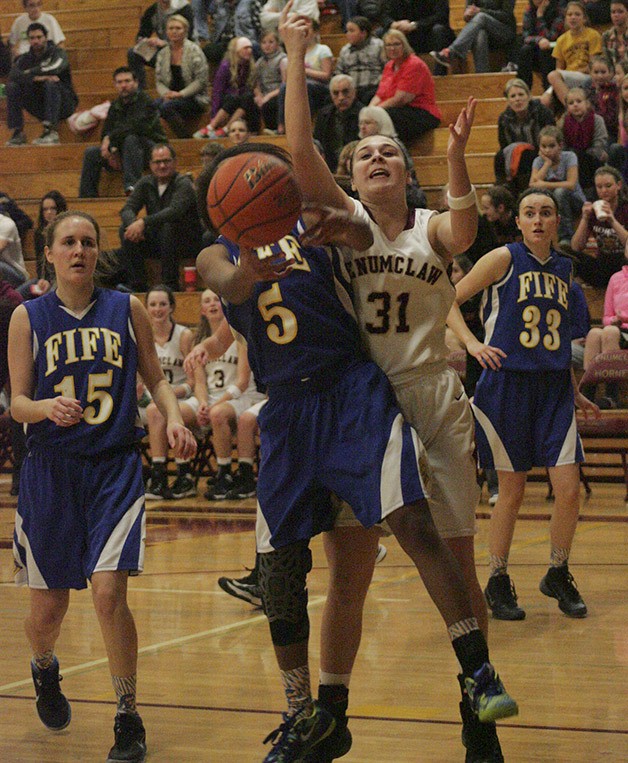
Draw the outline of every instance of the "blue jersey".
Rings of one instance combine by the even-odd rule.
[[[350,285],[336,247],[302,247],[298,238],[303,229],[300,221],[293,231],[275,244],[256,250],[260,257],[283,254],[294,258],[294,268],[287,277],[277,281],[256,283],[252,297],[240,305],[226,303],[225,312],[230,325],[246,339],[248,345],[249,361],[256,381],[264,387],[305,379],[331,368],[343,366],[363,356],[358,327],[350,296]],[[239,249],[235,244],[222,236],[216,241],[227,248],[231,261],[236,265],[239,261]]]
[[[48,419],[27,426],[27,439],[29,447],[55,448],[70,456],[90,457],[129,447],[142,436],[143,430],[136,426],[137,413],[136,380],[138,361],[137,345],[131,322],[130,295],[95,288],[92,302],[79,316],[64,306],[55,291],[25,303],[31,324],[34,365],[35,400],[64,396],[78,399],[83,409],[83,417],[79,423],[67,428],[59,427]]]
[[[569,369],[571,361],[571,325],[569,313],[569,292],[572,274],[571,261],[552,250],[549,258],[542,264],[523,243],[506,244],[512,256],[511,265],[503,278],[486,289],[482,298],[481,314],[485,329],[485,343],[501,348],[508,356],[502,360],[502,368],[508,370],[525,371]]]

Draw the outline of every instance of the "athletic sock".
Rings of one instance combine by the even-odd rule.
[[[487,642],[482,632],[478,626],[476,618],[472,617],[450,625],[448,629],[454,650],[465,676],[472,676],[484,663],[489,662],[489,654]]]
[[[490,576],[503,575],[507,574],[508,559],[508,555],[501,556],[492,554],[489,554],[489,560]]]
[[[343,683],[327,683],[328,678],[324,683],[321,675],[321,682],[318,688],[318,700],[334,717],[339,722],[346,724],[346,717],[348,706],[348,700],[349,688],[347,684]]]
[[[124,677],[112,676],[112,682],[114,690],[116,694],[117,702],[117,713],[137,714],[136,701],[136,687],[137,677],[134,673],[132,676]]]
[[[54,651],[52,649],[39,653],[33,653],[33,662],[39,670],[45,670],[49,668],[54,661]]]
[[[311,707],[313,702],[311,692],[309,665],[304,665],[293,669],[284,671],[280,671],[288,706],[288,716],[291,717],[300,711],[304,708]]]
[[[550,567],[561,567],[567,565],[569,557],[570,549],[558,548],[552,546],[550,554]]]

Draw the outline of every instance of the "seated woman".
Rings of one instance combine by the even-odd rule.
[[[399,139],[389,112],[379,106],[366,106],[360,110],[358,123],[360,139],[372,135],[382,135],[397,138],[403,151],[405,160],[411,179],[407,186],[406,199],[409,206],[417,208],[427,208],[427,200],[424,192],[421,188],[417,177],[412,158],[407,148]],[[349,175],[351,174],[349,167]]]
[[[594,179],[597,201],[584,203],[579,224],[571,240],[571,249],[579,256],[575,268],[576,274],[591,285],[600,288],[606,288],[612,275],[621,269],[624,262],[624,252],[628,237],[628,199],[621,174],[616,168],[606,165],[599,168],[595,173]],[[590,239],[595,239],[596,247],[595,257],[585,251]]]
[[[174,322],[175,297],[173,291],[167,286],[159,284],[146,293],[146,306],[153,333],[155,346],[161,367],[179,402],[182,418],[188,427],[196,423],[195,401],[191,397],[192,388],[183,367],[183,360],[192,348],[192,333],[188,328]],[[166,421],[154,402],[150,401],[146,406],[145,414],[142,418],[148,426],[151,460],[150,475],[146,484],[146,498],[158,500],[177,499],[196,494],[195,482],[190,473],[189,459],[177,459],[177,476],[172,486],[168,487],[167,467],[168,445]],[[143,399],[145,403],[147,393],[140,382],[138,389],[141,408]]]
[[[260,127],[260,112],[255,102],[253,90],[255,71],[253,63],[253,50],[251,41],[245,37],[234,37],[228,44],[227,53],[217,69],[213,82],[211,102],[212,106],[212,119],[206,127],[194,133],[193,138],[211,138],[224,137],[232,120],[245,117],[251,131],[257,133]]]
[[[351,76],[355,84],[357,99],[363,103],[369,103],[377,91],[383,67],[382,55],[383,51],[383,43],[381,39],[372,35],[372,25],[370,20],[364,16],[353,16],[346,25],[346,33],[347,43],[341,49],[336,63],[335,74],[345,74]]]
[[[333,73],[333,54],[329,46],[320,43],[319,31],[321,26],[318,21],[309,18],[308,23],[309,27],[307,35],[308,45],[305,60],[307,88],[311,114],[313,118],[320,108],[329,103],[330,97],[328,85]],[[278,134],[285,134],[285,82],[280,87],[278,115]]]
[[[168,20],[166,27],[168,45],[162,48],[156,56],[156,86],[159,96],[156,102],[161,116],[168,124],[178,138],[190,138],[191,132],[186,121],[203,113],[209,104],[207,93],[209,81],[208,64],[201,48],[187,38],[189,27],[187,19],[178,14],[173,14]]]
[[[198,403],[197,424],[202,427],[210,426],[212,433],[212,439],[218,465],[218,473],[214,484],[209,486],[203,497],[209,500],[220,500],[230,497],[239,497],[230,492],[234,487],[242,491],[242,484],[249,485],[253,475],[254,450],[250,452],[250,445],[242,452],[238,453],[239,466],[237,476],[232,473],[231,462],[233,435],[236,431],[239,417],[251,407],[265,399],[264,395],[258,392],[249,365],[246,350],[243,344],[234,341],[227,351],[217,359],[195,369],[195,399]],[[201,310],[201,319],[195,339],[195,345],[213,334],[223,322],[224,318],[220,297],[208,289],[202,293]]]
[[[388,112],[402,141],[408,144],[427,131],[434,129],[440,125],[441,113],[436,103],[434,82],[428,67],[413,51],[404,34],[397,30],[391,29],[384,35],[384,49],[388,58],[376,93],[369,105],[381,107]]]
[[[512,78],[506,84],[504,93],[508,106],[498,119],[498,137],[500,148],[494,159],[494,168],[497,184],[508,185],[516,195],[528,187],[533,160],[538,153],[540,131],[544,127],[555,123],[553,113],[537,99],[532,99],[529,86],[521,78]]]
[[[604,306],[603,328],[592,328],[588,334],[586,340],[584,354],[584,366],[585,372],[598,354],[617,351],[621,349],[628,349],[628,262],[620,270],[611,276],[606,291]],[[616,383],[606,383],[606,390],[607,397],[600,400],[599,404],[601,408],[617,407],[617,395],[618,391]],[[583,394],[587,395],[595,392],[595,390],[583,388]]]

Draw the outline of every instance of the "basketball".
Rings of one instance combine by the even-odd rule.
[[[220,164],[209,185],[207,196],[207,209],[213,227],[227,238],[240,245],[255,248],[274,243],[291,231],[301,212],[302,196],[289,166],[269,153],[245,153],[228,158]]]

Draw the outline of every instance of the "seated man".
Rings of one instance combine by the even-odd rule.
[[[25,12],[17,16],[13,21],[8,39],[14,59],[30,50],[27,29],[31,23],[37,22],[45,26],[48,32],[48,39],[60,47],[65,40],[65,36],[58,22],[54,16],[42,11],[42,0],[22,0]]]
[[[107,117],[103,123],[100,146],[91,146],[85,150],[80,183],[79,196],[83,198],[98,197],[98,185],[102,168],[122,170],[125,192],[129,194],[141,176],[147,163],[150,150],[155,143],[164,143],[166,139],[159,117],[157,108],[152,98],[143,91],[139,91],[137,79],[129,67],[123,66],[117,68],[113,74],[113,80],[118,96],[111,104]]]
[[[196,206],[195,192],[189,176],[177,173],[176,155],[171,145],[157,143],[152,150],[150,160],[151,174],[141,178],[128,198],[120,213],[122,220],[120,235],[122,246],[122,264],[127,272],[127,284],[135,291],[145,291],[147,287],[144,257],[161,258],[161,281],[174,290],[179,290],[179,259],[196,257],[201,248],[202,229]],[[138,217],[143,208],[146,213],[144,217]]]
[[[27,280],[28,274],[24,261],[21,242],[17,227],[14,221],[7,215],[0,213],[0,280],[5,281],[15,289]]]
[[[363,104],[356,99],[356,90],[352,77],[345,74],[337,74],[330,80],[329,87],[332,103],[320,109],[317,115],[314,130],[314,136],[323,146],[325,159],[331,171],[335,173],[338,163],[339,154],[344,145],[359,138],[359,114]]]
[[[35,22],[28,26],[27,30],[30,47],[29,51],[16,59],[11,69],[6,87],[7,113],[7,125],[14,132],[6,145],[13,146],[25,144],[27,140],[24,131],[23,108],[42,122],[44,128],[41,136],[33,141],[34,144],[59,144],[57,128],[59,121],[68,117],[75,110],[78,100],[72,85],[70,66],[66,52],[47,39],[47,30],[41,23]]]
[[[128,64],[135,74],[141,90],[146,87],[145,65],[155,68],[157,51],[168,44],[166,36],[166,24],[169,17],[174,14],[182,15],[189,23],[188,37],[192,40],[194,36],[194,16],[192,8],[187,0],[158,0],[146,9],[141,18],[135,46],[128,50],[127,56]]]

